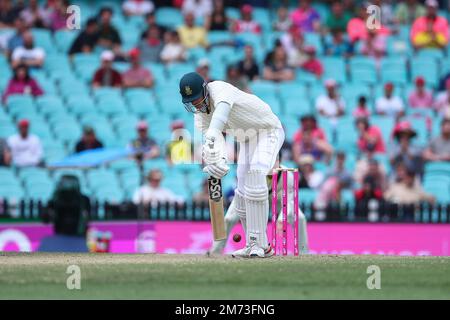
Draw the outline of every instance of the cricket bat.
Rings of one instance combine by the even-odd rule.
[[[217,179],[213,177],[209,177],[208,180],[209,204],[210,210],[211,223],[213,231],[213,237],[215,241],[222,240],[226,239],[226,234],[224,216],[223,195],[222,188],[221,179]]]

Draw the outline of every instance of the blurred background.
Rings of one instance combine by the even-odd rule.
[[[280,155],[282,164],[301,169],[299,199],[308,221],[345,223],[362,222],[437,224],[449,224],[450,218],[450,98],[449,2],[436,0],[370,1],[343,0],[339,1],[128,0],[124,1],[0,0],[0,224],[5,231],[11,229],[11,223],[57,221],[60,196],[67,187],[84,200],[78,203],[77,217],[73,222],[80,228],[64,229],[70,234],[85,235],[89,221],[133,220],[170,222],[209,221],[205,179],[198,161],[192,115],[184,111],[179,95],[178,82],[184,73],[196,70],[208,81],[225,80],[245,91],[256,94],[270,105],[284,126],[287,138]],[[223,180],[228,204],[233,197],[236,167],[232,165],[231,171]],[[236,146],[230,141],[229,158],[235,160]],[[153,227],[149,226],[143,240],[151,242]],[[66,186],[67,176],[76,177],[76,182]]]

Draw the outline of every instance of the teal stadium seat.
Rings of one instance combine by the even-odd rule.
[[[73,96],[69,97],[67,101],[67,105],[68,111],[72,114],[77,117],[79,117],[85,114],[92,113],[97,113],[97,112],[94,101],[93,100],[89,95],[81,95],[77,96],[73,95]]]
[[[324,68],[324,76],[323,76],[325,79],[332,78],[339,83],[342,84],[347,82],[347,75],[345,63],[344,59],[340,57],[323,57],[321,60],[322,63]]]
[[[233,40],[233,35],[228,31],[212,31],[208,32],[208,40],[210,44],[217,44],[221,43],[230,42]]]
[[[68,53],[69,50],[72,44],[75,40],[79,32],[76,30],[72,30],[68,31],[64,30],[59,30],[54,33],[54,42],[59,52],[64,53]]]
[[[172,28],[176,28],[184,23],[182,13],[178,9],[170,7],[160,7],[156,12],[156,22],[161,25]]]
[[[411,78],[414,79],[419,76],[424,77],[426,82],[433,87],[436,88],[439,78],[438,65],[436,61],[425,57],[416,57],[411,60]]]

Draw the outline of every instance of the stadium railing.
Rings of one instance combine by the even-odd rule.
[[[450,203],[421,203],[417,205],[401,205],[384,201],[376,201],[372,200],[354,203],[344,201],[339,203],[332,202],[322,208],[318,208],[311,202],[301,202],[300,206],[308,221],[319,222],[361,222],[384,223],[450,223]],[[206,221],[210,220],[209,211],[209,206],[207,202],[198,202],[192,201],[181,204],[169,203],[160,203],[146,207],[140,207],[130,202],[114,203],[94,201],[90,205],[89,220],[94,221],[128,220],[171,221]],[[47,204],[41,201],[27,201],[23,200],[16,203],[11,203],[4,201],[0,203],[0,222],[35,221],[44,221],[49,209]]]

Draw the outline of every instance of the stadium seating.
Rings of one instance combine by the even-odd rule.
[[[31,131],[42,139],[45,163],[49,164],[73,153],[75,144],[81,138],[83,126],[91,126],[106,147],[123,147],[136,137],[136,123],[142,119],[148,121],[150,133],[162,149],[162,157],[144,162],[144,172],[157,167],[165,174],[164,185],[185,198],[189,198],[200,189],[204,178],[197,165],[169,166],[164,158],[166,145],[171,139],[170,123],[175,119],[184,120],[186,129],[193,131],[192,115],[185,113],[178,95],[178,81],[184,73],[194,71],[198,61],[203,58],[209,59],[212,79],[225,79],[227,66],[243,58],[242,44],[252,44],[256,59],[262,68],[264,58],[273,48],[275,41],[283,34],[270,30],[276,11],[255,7],[253,17],[262,25],[262,35],[248,33],[236,34],[226,31],[210,31],[207,38],[212,47],[189,49],[187,62],[166,65],[155,62],[143,64],[152,73],[155,80],[155,88],[149,89],[90,88],[90,82],[94,73],[99,66],[101,49],[97,48],[93,53],[79,53],[69,57],[67,53],[79,31],[77,30],[52,32],[44,29],[32,29],[36,45],[47,51],[43,69],[35,69],[30,72],[46,93],[36,98],[26,95],[13,95],[0,104],[0,139],[16,133],[16,121],[27,117],[31,123]],[[359,97],[363,95],[367,98],[369,108],[373,108],[375,99],[381,95],[385,82],[392,82],[396,85],[395,93],[402,97],[405,103],[417,76],[423,76],[429,89],[436,90],[441,77],[450,71],[450,45],[444,50],[431,49],[413,50],[410,43],[410,25],[400,26],[397,32],[387,38],[387,55],[379,61],[358,53],[350,58],[324,56],[323,37],[317,33],[308,32],[304,34],[306,44],[314,46],[325,70],[321,79],[299,68],[295,69],[295,81],[280,83],[259,80],[248,83],[250,90],[269,104],[282,121],[289,142],[298,129],[300,116],[313,113],[335,149],[345,151],[347,156],[346,166],[353,170],[357,157],[356,143],[357,135],[352,114]],[[15,202],[21,199],[48,200],[60,176],[66,172],[75,173],[82,180],[82,188],[100,201],[118,202],[131,198],[141,179],[141,173],[134,159],[123,159],[86,172],[32,168],[0,168],[0,196]],[[106,3],[114,8],[113,24],[119,29],[124,52],[136,46],[139,37],[145,26],[144,17],[125,17],[121,11],[120,2],[80,0],[83,24]],[[314,107],[317,97],[325,92],[323,81],[333,77],[339,84],[339,92],[346,104],[346,113],[335,130],[328,120],[318,116]],[[450,168],[448,163],[426,163],[423,182],[425,190],[434,193],[439,201],[449,202],[450,186]],[[413,110],[407,106],[407,119],[418,133],[413,143],[423,146],[439,132],[440,117],[430,110]],[[157,23],[174,29],[183,24],[183,16],[179,8],[162,7],[155,10]],[[395,119],[374,115],[369,121],[381,129],[386,144],[390,143]],[[4,91],[12,74],[8,59],[0,54],[0,92]],[[320,14],[323,22],[331,10],[326,3],[313,2],[313,6]],[[316,190],[301,190],[302,202],[312,203],[316,196]],[[224,189],[234,189],[235,179],[233,172],[224,179]],[[234,19],[241,17],[239,9],[226,7],[226,15]],[[115,62],[114,67],[122,73],[130,67],[129,62]],[[343,193],[343,200],[353,203],[353,194],[349,191]],[[326,170],[331,166],[317,163],[318,170]],[[432,120],[431,133],[427,125],[424,116]],[[386,156],[380,158],[391,169]],[[9,30],[1,30],[2,35]]]

